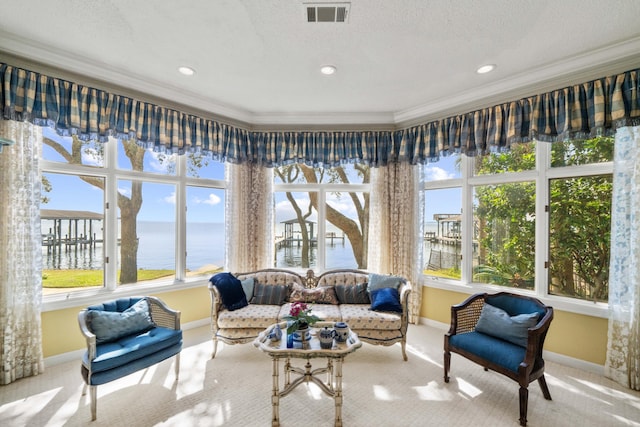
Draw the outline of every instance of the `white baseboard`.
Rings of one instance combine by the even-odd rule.
[[[565,355],[544,350],[543,353],[544,359],[556,363],[604,376],[604,366],[594,363],[571,357]],[[431,319],[420,317],[419,320],[419,324],[422,324],[439,329],[445,332],[449,329],[450,325],[442,322],[435,321]]]
[[[45,358],[44,361],[45,368],[73,361],[80,361],[84,354],[87,349],[81,349],[56,355]],[[198,320],[194,321],[181,325],[183,331],[200,327],[207,325],[209,325],[210,321],[208,318]]]

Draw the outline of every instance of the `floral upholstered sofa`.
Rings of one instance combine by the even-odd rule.
[[[211,322],[213,345],[212,359],[216,354],[218,340],[231,345],[252,342],[265,328],[282,320],[288,314],[292,303],[298,301],[306,302],[314,314],[325,321],[346,322],[362,341],[372,344],[389,346],[399,342],[401,346],[403,359],[407,361],[406,348],[406,336],[408,325],[408,300],[412,284],[404,278],[397,276],[375,274],[360,270],[330,270],[316,277],[311,269],[304,277],[290,270],[278,269],[265,269],[252,272],[235,274],[219,273],[211,278],[209,286],[211,298]]]

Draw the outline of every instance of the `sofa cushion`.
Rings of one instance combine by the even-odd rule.
[[[335,285],[335,289],[338,300],[340,304],[370,304],[370,299],[369,294],[367,288],[367,283],[360,283],[362,284],[351,285],[341,284]]]
[[[219,328],[260,328],[264,329],[277,321],[281,306],[277,305],[251,304],[236,311],[223,310],[219,312],[217,321]]]
[[[379,288],[371,292],[371,309],[377,311],[397,312],[402,313],[402,306],[400,302],[399,294],[397,289],[389,287],[390,288]]]
[[[88,327],[96,336],[96,343],[100,344],[117,340],[122,337],[146,331],[155,326],[151,318],[149,311],[149,306],[147,300],[143,298],[130,307],[121,312],[89,309],[87,312]]]
[[[284,304],[288,296],[289,290],[289,286],[285,285],[275,285],[255,283],[254,288],[254,295],[250,303],[252,304],[280,305]]]
[[[372,311],[370,304],[341,304],[339,306],[343,322],[347,323],[349,327],[359,333],[358,330],[370,329],[387,330],[399,330],[402,326],[402,319],[401,314],[393,312]]]
[[[476,331],[502,339],[523,347],[527,347],[528,335],[528,328],[534,327],[537,323],[538,317],[538,312],[528,313],[511,316],[505,311],[490,304],[484,303],[481,313],[475,328]]]
[[[518,345],[476,331],[472,332],[453,335],[449,339],[449,344],[454,347],[467,351],[493,363],[517,373],[520,363],[524,360],[526,349]]]
[[[316,304],[310,307],[312,309],[312,313],[324,321],[335,322],[342,321],[342,317],[339,305],[329,304]],[[278,321],[283,321],[285,316],[289,315],[292,303],[285,303],[281,308],[278,317]]]
[[[248,305],[247,299],[240,280],[239,280],[230,273],[218,273],[211,277],[210,281],[217,289],[220,295],[223,304],[228,310],[233,311],[239,309]]]
[[[291,302],[299,302],[325,304],[339,304],[334,286],[327,286],[312,288],[305,288],[298,284],[293,284],[289,300]]]
[[[403,279],[401,277],[390,275],[385,275],[370,273],[369,275],[368,290],[370,294],[375,290],[381,288],[389,287],[398,289]]]

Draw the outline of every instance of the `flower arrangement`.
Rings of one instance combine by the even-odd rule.
[[[303,329],[323,319],[321,319],[315,315],[311,314],[311,310],[305,302],[294,302],[291,307],[289,315],[282,317],[287,320],[292,322],[288,322],[287,333],[290,334],[300,329]]]

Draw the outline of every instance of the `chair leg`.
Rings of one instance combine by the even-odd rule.
[[[180,359],[180,353],[177,353],[175,363],[175,380],[177,381],[179,377]]]
[[[528,388],[524,387],[520,387],[519,392],[520,419],[519,419],[521,427],[526,427],[527,421],[527,417],[528,395]]]
[[[402,352],[403,360],[405,361],[409,360],[408,359],[406,352],[406,340],[403,340],[401,343]]]
[[[91,411],[92,421],[95,421],[97,417],[97,386],[95,386],[91,385],[90,387],[89,385]]]
[[[215,336],[213,339],[213,346],[212,359],[215,358],[217,350],[217,343],[218,345],[217,339]]]
[[[538,382],[541,388],[543,395],[546,400],[552,400],[544,375],[542,375],[539,379],[538,377]]]
[[[445,351],[444,354],[444,379],[445,383],[449,383],[449,376],[451,355],[449,351]]]

